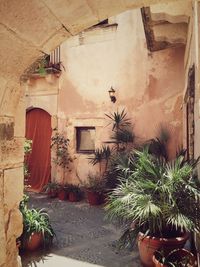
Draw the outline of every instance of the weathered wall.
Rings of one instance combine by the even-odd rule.
[[[96,146],[98,147],[101,141],[106,141],[108,134],[104,133],[110,131],[104,126],[108,123],[101,118],[106,118],[104,114],[125,108],[133,122],[136,135],[140,141],[155,137],[157,127],[162,122],[169,126],[173,137],[170,143],[170,148],[171,154],[174,154],[177,146],[182,144],[182,112],[181,108],[182,102],[184,72],[183,67],[184,48],[170,49],[157,52],[152,54],[147,51],[145,38],[139,9],[134,11],[128,11],[116,17],[116,21],[118,25],[117,29],[93,30],[89,33],[85,32],[81,41],[83,45],[79,45],[79,36],[73,38],[62,44],[61,49],[63,51],[61,60],[65,66],[67,72],[63,72],[60,79],[60,93],[58,97],[58,115],[65,114],[67,120],[66,131],[70,133],[70,139],[75,140],[75,132],[74,127],[79,125],[84,127],[86,119],[90,118],[91,122],[88,126],[94,126],[97,119],[102,120],[102,126],[97,131],[98,136]],[[74,151],[77,158],[76,163],[79,175],[83,179],[87,174],[85,170],[88,172],[88,162],[87,155],[78,154]],[[112,104],[107,93],[111,86],[116,90],[117,103]]]
[[[24,108],[25,104],[21,92],[20,85],[13,79],[8,82],[5,81],[5,88],[2,83],[1,92],[5,89],[3,101],[0,101],[1,105],[0,112],[0,266],[6,267],[17,266],[17,259],[18,251],[16,247],[16,238],[21,234],[22,228],[22,219],[21,214],[18,209],[18,206],[23,194],[23,154],[24,132],[24,127],[25,123],[24,116]]]
[[[0,115],[0,201],[0,267],[13,267],[18,266],[17,259],[17,252],[15,244],[15,238],[20,235],[21,229],[21,217],[18,211],[18,205],[23,193],[23,149],[24,127],[25,109],[23,101],[23,96],[24,88],[19,86],[19,78],[23,71],[44,52],[48,53],[68,37],[85,29],[108,17],[128,9],[158,2],[161,0],[131,1],[116,2],[115,0],[109,1],[105,0],[99,1],[71,1],[70,8],[65,1],[55,1],[43,0],[25,1],[11,0],[13,1],[2,0],[0,3],[0,38],[1,40],[0,49]],[[170,0],[162,0],[162,2],[167,2]]]
[[[105,120],[105,113],[107,113],[125,108],[134,125],[134,131],[139,142],[155,137],[157,129],[160,123],[166,124],[172,132],[172,138],[169,149],[172,155],[175,153],[177,146],[182,144],[182,99],[184,79],[183,59],[184,57],[184,48],[173,48],[153,53],[149,53],[146,47],[146,42],[141,17],[140,10],[128,11],[116,17],[114,22],[118,23],[118,27],[112,26],[105,28],[97,28],[86,31],[82,34],[69,39],[61,45],[61,60],[66,70],[62,72],[59,83],[58,106],[58,127],[60,131],[66,132],[71,142],[71,152],[76,158],[73,163],[77,172],[70,172],[67,176],[67,182],[80,182],[78,177],[84,180],[92,167],[88,162],[88,155],[80,154],[76,153],[75,130],[75,126],[96,126],[96,141],[95,146],[99,147],[103,141],[108,140],[110,128],[106,126],[109,122]],[[108,93],[108,91],[112,85],[116,92],[117,101],[115,104],[111,103]],[[53,171],[53,176],[57,176],[58,181],[60,174]],[[46,104],[47,111],[49,104]]]

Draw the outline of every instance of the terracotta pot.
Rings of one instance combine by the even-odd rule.
[[[90,205],[99,205],[103,203],[103,194],[99,192],[89,191],[86,192],[87,196],[88,202]]]
[[[196,263],[196,259],[194,255],[189,251],[185,249],[177,249],[173,251],[172,251],[168,257],[169,262],[172,261],[180,260],[184,257],[187,257],[188,261],[189,259],[190,266],[197,266],[195,265]],[[156,257],[156,253],[154,253],[153,258],[154,266],[157,267],[168,267],[167,265],[160,263],[158,259]]]
[[[69,198],[68,198],[70,202],[76,202],[80,201],[80,197],[77,193],[73,192],[69,192]]]
[[[65,191],[65,200],[69,200],[69,192]]]
[[[59,200],[65,200],[67,196],[66,191],[63,189],[58,192],[58,196]]]
[[[159,238],[148,236],[144,237],[144,234],[140,232],[138,236],[138,245],[141,262],[143,267],[153,267],[155,266],[153,262],[153,255],[155,251],[161,249],[167,254],[172,250],[184,247],[185,244],[190,235],[186,234],[182,234],[184,235],[176,238]]]
[[[25,249],[31,251],[33,251],[37,249],[42,245],[43,239],[42,233],[35,233],[37,232],[33,233],[32,234],[26,242],[25,245]]]

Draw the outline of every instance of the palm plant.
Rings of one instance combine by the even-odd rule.
[[[128,146],[128,145],[133,144],[135,140],[135,136],[132,129],[129,127],[125,127],[127,128],[121,129],[119,130],[114,132],[114,133],[111,137],[111,139],[114,141],[112,142],[118,144],[118,152],[119,150],[121,151],[125,150]]]
[[[168,162],[162,158],[158,158],[148,152],[147,148],[142,151],[134,151],[134,158],[131,162],[130,168],[118,165],[121,175],[121,182],[113,191],[110,195],[108,204],[106,208],[108,215],[111,219],[118,218],[128,225],[121,239],[123,245],[131,245],[140,231],[147,235],[161,237],[167,236],[172,230],[186,232],[200,232],[200,222],[199,218],[200,210],[200,191],[194,178],[193,174],[193,170],[197,162],[195,164],[185,161],[182,155],[178,156],[174,161]]]
[[[161,123],[157,130],[157,137],[152,139],[148,140],[145,145],[147,145],[149,149],[149,152],[155,155],[155,156],[164,158],[165,160],[169,160],[168,149],[168,145],[171,138],[171,136],[170,132],[168,128],[162,124]]]
[[[110,137],[114,140],[111,142],[116,144],[117,150],[118,152],[120,149],[120,143],[124,143],[133,142],[134,138],[134,136],[130,128],[131,122],[129,118],[127,118],[127,114],[124,109],[120,112],[119,111],[109,114],[105,114],[110,120],[110,125],[112,122],[112,130],[114,133],[112,137]]]
[[[116,153],[112,154],[109,161],[108,168],[107,172],[105,173],[106,179],[106,186],[111,189],[116,187],[120,182],[121,179],[126,179],[126,177],[128,177],[130,173],[130,171],[132,171],[134,167],[134,161],[135,157],[133,152],[131,151],[117,151]]]
[[[99,172],[101,176],[102,173],[102,163],[105,162],[105,169],[104,173],[107,170],[108,162],[111,155],[111,150],[109,146],[102,146],[101,148],[97,148],[94,152],[94,156],[91,158],[90,159],[90,163],[93,165],[99,164]]]
[[[113,125],[112,130],[114,131],[115,130],[119,130],[124,128],[122,127],[126,127],[130,125],[131,123],[130,124],[130,120],[131,119],[127,118],[127,112],[126,114],[125,109],[123,109],[120,113],[119,111],[109,114],[104,114],[112,121],[109,123],[113,123]]]

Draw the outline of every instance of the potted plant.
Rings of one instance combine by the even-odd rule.
[[[76,202],[80,201],[81,197],[81,192],[82,194],[80,187],[78,185],[72,184],[68,184],[67,188],[68,194],[68,200],[71,202]]]
[[[197,262],[195,256],[189,251],[185,249],[175,249],[177,250],[172,250],[166,257],[160,250],[156,251],[155,252],[153,256],[153,261],[155,265],[155,267],[193,267],[197,266]]]
[[[65,178],[66,172],[70,172],[72,171],[71,166],[75,157],[72,158],[70,155],[69,148],[70,140],[67,138],[66,137],[64,133],[61,133],[57,132],[57,129],[55,129],[56,131],[52,138],[51,139],[51,148],[53,148],[55,153],[55,157],[53,159],[54,163],[60,168],[62,169],[62,175],[61,180],[59,186],[58,196],[60,200],[64,200],[66,197]]]
[[[110,194],[108,204],[106,208],[111,218],[115,217],[119,218],[128,225],[126,230],[120,240],[122,245],[130,245],[138,238],[139,252],[143,266],[154,266],[152,259],[154,252],[159,249],[163,249],[165,253],[177,248],[183,247],[188,237],[188,232],[199,232],[200,228],[199,213],[200,215],[200,191],[197,185],[197,179],[194,179],[193,170],[198,161],[192,162],[186,161],[182,155],[177,156],[177,158],[171,162],[167,162],[162,158],[158,158],[148,152],[147,148],[142,151],[134,151],[134,156],[131,161],[129,168],[120,166],[121,174],[121,181],[117,188]]]
[[[103,203],[104,199],[105,183],[105,179],[97,174],[89,174],[88,176],[88,180],[86,184],[85,185],[86,192],[88,203],[91,205],[99,205]]]
[[[24,199],[20,204],[20,210],[22,214],[23,218],[23,232],[20,238],[21,242],[21,245],[22,249],[28,250],[32,251],[35,250],[41,246],[45,246],[43,247],[49,246],[52,242],[54,235],[55,235],[52,226],[51,226],[48,214],[42,209],[39,210],[34,208],[30,209],[27,206],[27,201],[28,199],[26,195]]]
[[[63,200],[61,201],[68,199],[69,192],[67,191],[69,191],[68,186],[67,184],[61,185],[59,183],[58,196],[59,200]]]
[[[57,197],[59,188],[59,184],[55,182],[51,182],[47,183],[44,187],[45,188],[43,188],[50,198],[54,198]]]

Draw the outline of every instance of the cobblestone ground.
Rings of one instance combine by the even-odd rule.
[[[105,213],[102,207],[91,207],[84,201],[75,203],[71,203],[67,201],[60,201],[57,199],[50,199],[42,194],[30,194],[30,206],[41,208],[45,208],[48,212],[57,237],[54,241],[51,251],[41,251],[34,253],[27,253],[22,256],[22,261],[23,267],[37,267],[41,266],[56,267],[60,267],[64,266],[71,267],[97,266],[112,267],[138,267],[140,266],[138,254],[137,250],[133,251],[122,251],[118,252],[116,248],[116,241],[120,235],[120,230],[108,221],[105,218]]]

